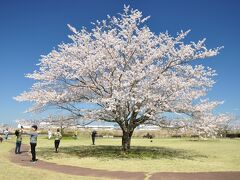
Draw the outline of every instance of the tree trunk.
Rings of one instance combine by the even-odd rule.
[[[131,140],[133,132],[134,131],[129,132],[123,131],[122,142],[122,148],[123,152],[128,152],[130,149],[131,144]]]
[[[64,127],[62,126],[61,125],[60,130],[63,137],[64,134]]]

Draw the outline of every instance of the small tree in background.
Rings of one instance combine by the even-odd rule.
[[[232,118],[232,115],[228,114],[221,114],[217,116],[209,113],[207,113],[203,115],[201,114],[195,114],[194,119],[193,117],[192,121],[187,122],[187,126],[194,134],[199,136],[200,137],[205,138],[210,137],[225,136],[226,132],[226,127],[227,129],[228,124]]]
[[[58,116],[50,116],[47,118],[42,120],[38,120],[39,123],[43,125],[44,123],[44,128],[55,127],[60,128],[61,134],[64,135],[64,129],[70,127],[76,127],[77,125],[78,124],[76,119],[75,118],[75,117]]]
[[[95,121],[80,121],[80,123],[78,118],[77,120],[75,116],[57,115],[59,116],[54,115],[56,116],[49,116],[48,118],[33,120],[16,120],[16,123],[23,126],[30,126],[34,124],[38,126],[40,128],[48,129],[51,128],[60,128],[61,134],[64,134],[64,129],[67,128],[72,127],[76,128],[79,125],[83,127],[90,124]]]
[[[69,27],[73,34],[68,37],[73,41],[70,43],[63,43],[59,45],[57,50],[52,50],[48,55],[42,56],[39,66],[39,70],[27,75],[27,77],[37,81],[28,92],[23,93],[14,99],[21,101],[31,101],[35,104],[29,111],[35,111],[53,106],[58,108],[65,109],[75,116],[82,116],[86,119],[93,119],[116,123],[119,125],[122,131],[122,150],[127,152],[130,148],[131,138],[135,128],[142,124],[147,124],[162,125],[166,121],[164,113],[180,113],[193,117],[194,122],[200,123],[195,118],[197,113],[198,119],[205,118],[205,116],[210,114],[213,109],[222,102],[212,102],[202,99],[207,93],[214,83],[212,77],[216,75],[215,71],[208,67],[206,68],[202,65],[193,65],[192,62],[210,57],[215,56],[219,53],[220,48],[208,49],[204,46],[205,39],[199,41],[186,44],[183,41],[189,32],[182,31],[175,37],[170,36],[167,32],[158,34],[154,33],[150,29],[145,23],[149,17],[144,17],[140,11],[131,9],[125,5],[123,13],[116,17],[112,17],[108,16],[107,20],[99,21],[93,24],[93,29],[88,31],[85,27],[79,31],[69,25]],[[85,110],[78,104],[83,103],[94,104],[96,108]],[[203,128],[210,128],[208,123],[204,123]]]

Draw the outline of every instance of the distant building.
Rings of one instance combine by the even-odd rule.
[[[141,125],[137,127],[137,130],[147,130],[151,131],[155,130],[159,130],[161,128],[159,126],[149,125]]]
[[[98,130],[99,129],[111,130],[115,129],[114,125],[88,125],[84,126],[80,125],[77,125],[77,128],[85,128]]]

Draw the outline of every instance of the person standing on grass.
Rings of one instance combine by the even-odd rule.
[[[29,133],[28,133],[30,136],[30,142],[31,150],[32,158],[31,162],[35,163],[37,161],[36,157],[36,153],[37,139],[38,135],[37,130],[38,129],[37,125],[33,125],[32,127],[32,131]]]
[[[92,140],[92,145],[95,145],[95,140],[97,133],[97,131],[93,130],[91,134]]]
[[[52,136],[52,133],[50,129],[48,131],[48,139],[50,140]]]
[[[1,133],[0,136],[0,141],[2,144],[3,139]]]
[[[73,137],[74,139],[78,139],[78,130],[74,130],[74,134]]]
[[[21,128],[16,130],[15,132],[16,138],[16,143],[15,154],[20,154],[21,152],[20,153],[22,139],[23,127],[22,125]]]
[[[9,139],[8,138],[9,134],[8,128],[6,128],[5,132],[4,130],[5,140]]]
[[[55,140],[54,145],[55,143],[55,153],[58,153],[58,150],[61,138],[62,138],[62,136],[59,129],[57,129],[57,132],[53,135],[55,136]]]

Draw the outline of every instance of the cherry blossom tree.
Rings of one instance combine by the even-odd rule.
[[[225,134],[230,133],[239,133],[240,131],[240,116],[232,114],[230,117],[231,117],[227,124],[226,124],[224,128],[223,126],[223,131],[225,131]]]
[[[124,12],[116,16],[111,17],[108,15],[106,20],[95,22],[91,31],[84,27],[78,31],[73,26],[68,25],[73,34],[69,36],[72,42],[60,44],[57,49],[52,50],[49,54],[41,57],[38,70],[25,76],[36,81],[30,90],[14,98],[19,101],[30,101],[35,104],[29,111],[35,111],[46,109],[51,106],[67,110],[74,116],[117,123],[120,127],[123,133],[122,140],[122,150],[127,152],[130,148],[131,138],[135,128],[142,124],[150,124],[161,125],[166,121],[164,113],[182,113],[194,118],[196,113],[203,115],[210,114],[213,108],[222,103],[216,101],[212,102],[204,98],[215,82],[212,77],[217,74],[214,70],[201,64],[193,65],[193,62],[210,57],[216,56],[221,48],[207,49],[205,45],[205,39],[195,42],[185,43],[184,39],[190,31],[182,31],[174,37],[167,32],[156,34],[145,24],[149,17],[143,17],[142,13],[138,10],[130,9],[129,6],[124,6]],[[78,103],[91,103],[96,105],[96,108],[85,110],[80,107]],[[204,128],[208,128],[208,124],[204,124]]]
[[[198,135],[203,138],[212,137],[223,136],[225,132],[224,131],[228,125],[232,117],[233,116],[229,114],[225,114],[215,115],[210,113],[207,113],[203,114],[195,114],[194,118],[190,121],[187,122],[187,126],[189,130],[190,130],[196,135]]]

